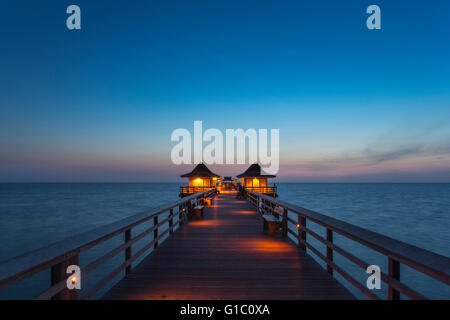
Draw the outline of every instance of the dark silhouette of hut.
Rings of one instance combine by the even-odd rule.
[[[276,186],[268,186],[268,178],[274,178],[277,176],[273,175],[264,174],[260,165],[256,163],[250,166],[245,172],[237,176],[236,178],[240,178],[242,182],[241,185],[245,188],[257,192],[273,196],[273,197],[277,197],[276,190]]]
[[[180,190],[180,197],[183,197],[192,194],[207,190],[215,187],[217,179],[222,177],[214,173],[209,169],[203,163],[199,164],[189,173],[181,175],[182,178],[188,178],[188,186],[182,186]]]

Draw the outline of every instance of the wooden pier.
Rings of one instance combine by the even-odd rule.
[[[6,289],[45,270],[50,270],[49,285],[34,299],[90,299],[99,295],[99,291],[122,274],[122,279],[102,296],[106,299],[354,299],[353,295],[333,278],[336,272],[348,283],[371,299],[427,299],[400,276],[400,266],[404,265],[445,284],[450,286],[450,258],[408,244],[371,231],[248,189],[242,189],[239,195],[234,191],[218,194],[215,187],[183,198],[174,202],[71,237],[67,239],[0,263],[0,290]],[[381,270],[380,280],[388,286],[387,297],[381,297],[337,263],[334,257],[336,253],[359,267],[364,274],[370,264],[358,257],[348,248],[338,246],[333,240],[335,234],[353,241],[384,256],[388,264],[387,270]],[[93,285],[81,292],[75,289],[68,289],[68,282],[80,280],[67,273],[67,266],[79,264],[79,256],[88,250],[118,236],[123,237],[123,242],[108,252],[98,252],[95,260],[86,265],[80,265],[83,280],[93,272],[118,255],[123,255],[122,262]],[[273,238],[263,229],[263,216],[267,224],[274,223],[278,229]],[[310,221],[323,228],[325,237],[310,229]],[[311,252],[327,265],[323,269],[309,254]],[[311,244],[310,237],[324,245],[324,251]],[[136,227],[152,223],[137,234]],[[153,249],[138,265],[136,260]],[[214,198],[211,206],[206,206],[204,200]],[[138,243],[143,244],[139,250],[134,249]]]
[[[181,230],[168,239],[153,253],[141,262],[136,268],[105,295],[104,299],[353,299],[352,295],[308,255],[286,240],[270,237],[262,232],[262,224],[260,215],[247,201],[236,199],[236,193],[225,193],[218,196],[211,207],[205,207],[203,219],[191,221]]]

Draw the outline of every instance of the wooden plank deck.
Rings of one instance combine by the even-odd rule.
[[[147,257],[131,272],[106,293],[103,299],[253,299],[258,300],[271,299],[354,299],[353,295],[341,285],[310,257],[290,242],[279,237],[272,238],[262,232],[262,224],[261,217],[247,201],[235,199],[235,194],[222,194],[216,198],[212,207],[205,207],[204,216],[201,220],[193,220],[176,232]]]

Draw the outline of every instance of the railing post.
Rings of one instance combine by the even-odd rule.
[[[158,216],[155,216],[154,219],[154,226],[156,226],[155,230],[154,231],[154,240],[156,240],[155,243],[154,244],[154,248],[155,250],[158,246],[158,241],[156,239],[158,238]]]
[[[305,232],[306,224],[306,218],[301,216],[302,215],[298,215],[298,228],[299,226],[298,235],[298,244],[301,249],[305,251],[306,251],[306,244],[305,246],[306,240],[306,230]],[[303,239],[304,243],[302,241]]]
[[[326,240],[332,243],[333,243],[333,232],[332,230],[327,228],[326,231]],[[326,254],[327,252],[327,259],[331,261],[333,261],[333,249],[327,245]],[[333,267],[329,264],[327,264],[327,272],[332,275],[333,273]]]
[[[178,227],[180,228],[182,225],[182,218],[181,220],[183,212],[183,210],[182,212],[183,208],[183,205],[179,205],[178,210]]]
[[[287,218],[288,214],[288,211],[285,207],[283,211],[282,224],[282,237],[287,236],[287,227],[288,222]]]
[[[130,258],[131,260],[132,252],[132,248],[130,245],[129,247],[125,249],[125,261],[128,261]],[[131,230],[132,229],[129,229],[125,231],[125,241],[126,243],[130,241],[131,241],[131,235],[132,237]],[[131,272],[132,268],[132,266],[130,265],[128,266],[127,266],[125,270],[125,274],[129,274]]]
[[[389,257],[388,258],[388,275],[398,281],[400,281],[400,262]],[[388,300],[400,300],[400,292],[392,287],[390,284],[388,287]]]
[[[51,287],[62,281],[64,281],[71,275],[67,273],[67,268],[71,265],[78,265],[78,254],[72,257],[59,263],[51,267]],[[78,297],[78,289],[71,289],[71,290],[66,287],[56,295],[52,297],[52,300],[76,300]],[[79,278],[78,281],[82,281]]]
[[[264,199],[261,197],[259,197],[259,202],[261,207],[262,213],[263,214],[265,213],[264,206]]]
[[[169,216],[170,217],[172,218],[169,221],[169,230],[170,228],[169,234],[172,234],[173,232],[172,225],[173,227],[173,209],[174,208],[170,209]]]

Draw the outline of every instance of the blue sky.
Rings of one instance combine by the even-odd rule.
[[[0,8],[0,34],[2,41],[0,56],[0,181],[178,181],[178,175],[190,170],[192,166],[174,166],[170,160],[170,133],[177,128],[192,128],[194,120],[203,120],[204,128],[280,128],[280,162],[279,181],[351,181],[450,182],[450,25],[448,1],[135,1],[31,1],[2,1]],[[71,4],[80,5],[82,13],[82,31],[69,31],[66,27],[66,7]],[[382,30],[367,30],[365,9],[372,4],[381,6]],[[212,166],[220,174],[238,174],[245,166]]]

